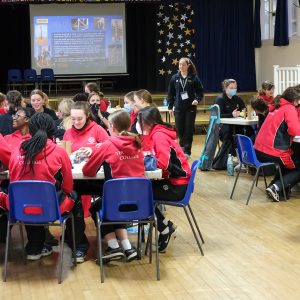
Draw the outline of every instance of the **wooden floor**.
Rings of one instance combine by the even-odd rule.
[[[229,177],[222,171],[198,172],[196,179],[196,186],[192,202],[195,214],[205,239],[204,249],[205,257],[201,256],[185,219],[184,212],[179,209],[167,208],[167,214],[178,226],[178,234],[167,253],[160,256],[161,281],[157,282],[155,275],[155,264],[149,266],[147,258],[130,263],[116,262],[105,267],[106,279],[104,285],[99,282],[99,268],[94,261],[95,255],[95,229],[90,219],[87,219],[87,232],[91,245],[87,261],[73,269],[71,268],[70,251],[66,251],[62,285],[58,285],[56,279],[57,253],[36,262],[30,262],[26,265],[22,264],[17,232],[15,229],[13,254],[10,259],[8,273],[8,281],[4,283],[0,282],[0,299],[20,299],[24,300],[41,299],[198,299],[300,299],[300,203],[299,196],[291,198],[288,202],[272,203],[266,197],[263,189],[255,188],[248,207],[245,203],[252,176],[245,174],[241,176],[234,200],[228,199],[235,177]],[[195,141],[191,161],[198,158],[202,150],[203,136],[197,135]],[[3,243],[0,247],[0,259],[3,260],[4,252]],[[133,242],[136,236],[131,235]],[[259,187],[263,186],[261,181]]]

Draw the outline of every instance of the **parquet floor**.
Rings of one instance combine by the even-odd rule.
[[[62,285],[57,285],[56,274],[57,253],[36,262],[30,262],[26,265],[22,264],[18,233],[13,228],[14,245],[8,269],[8,281],[4,283],[0,282],[0,299],[44,300],[55,299],[190,299],[300,299],[300,199],[297,193],[287,202],[273,203],[265,197],[264,188],[255,188],[249,206],[244,205],[252,177],[247,174],[241,175],[234,199],[230,201],[229,196],[233,183],[234,177],[228,177],[224,171],[210,171],[197,173],[195,191],[191,203],[205,240],[203,247],[206,256],[200,255],[184,214],[180,209],[168,208],[166,213],[178,226],[178,234],[167,253],[160,256],[161,281],[157,283],[155,275],[155,264],[149,266],[147,257],[131,263],[116,262],[105,267],[106,280],[104,284],[100,284],[99,275],[99,268],[94,261],[96,248],[95,228],[91,220],[87,219],[87,232],[91,246],[86,262],[72,269],[69,250],[66,251]],[[202,150],[204,135],[195,137],[192,159],[198,159]],[[4,245],[0,244],[0,261],[4,259]],[[131,240],[135,242],[135,236],[131,234]],[[258,187],[263,187],[262,180]]]

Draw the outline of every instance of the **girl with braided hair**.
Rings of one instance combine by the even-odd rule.
[[[53,142],[53,138],[56,128],[54,121],[50,116],[44,113],[37,113],[29,120],[29,131],[31,138],[25,141],[12,152],[9,163],[10,181],[12,182],[20,180],[36,180],[49,181],[56,184],[58,195],[61,201],[60,206],[60,210],[62,214],[66,212],[73,211],[75,218],[76,247],[79,247],[81,242],[85,239],[84,232],[84,224],[81,204],[77,202],[77,197],[73,191],[73,182],[71,168],[71,162],[66,151],[62,148],[58,146]],[[32,260],[37,260],[52,253],[52,249],[50,245],[45,245],[45,228],[42,226],[26,226],[28,242],[26,246],[27,259]],[[70,247],[72,246],[71,224],[67,222],[67,242]]]

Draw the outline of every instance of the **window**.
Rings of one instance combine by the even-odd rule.
[[[261,0],[261,32],[262,40],[270,40],[274,38],[275,19],[276,11],[277,0]],[[292,37],[299,36],[300,30],[300,9],[298,0],[288,0],[288,8],[289,36]]]

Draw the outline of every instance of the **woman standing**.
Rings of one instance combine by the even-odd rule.
[[[175,114],[175,124],[179,140],[179,143],[188,159],[190,157],[193,139],[195,120],[197,112],[197,106],[203,97],[203,86],[197,74],[196,68],[192,61],[188,58],[181,58],[179,61],[179,71],[177,74],[173,75],[169,84],[168,95],[167,100],[168,104],[168,108],[170,115]]]

